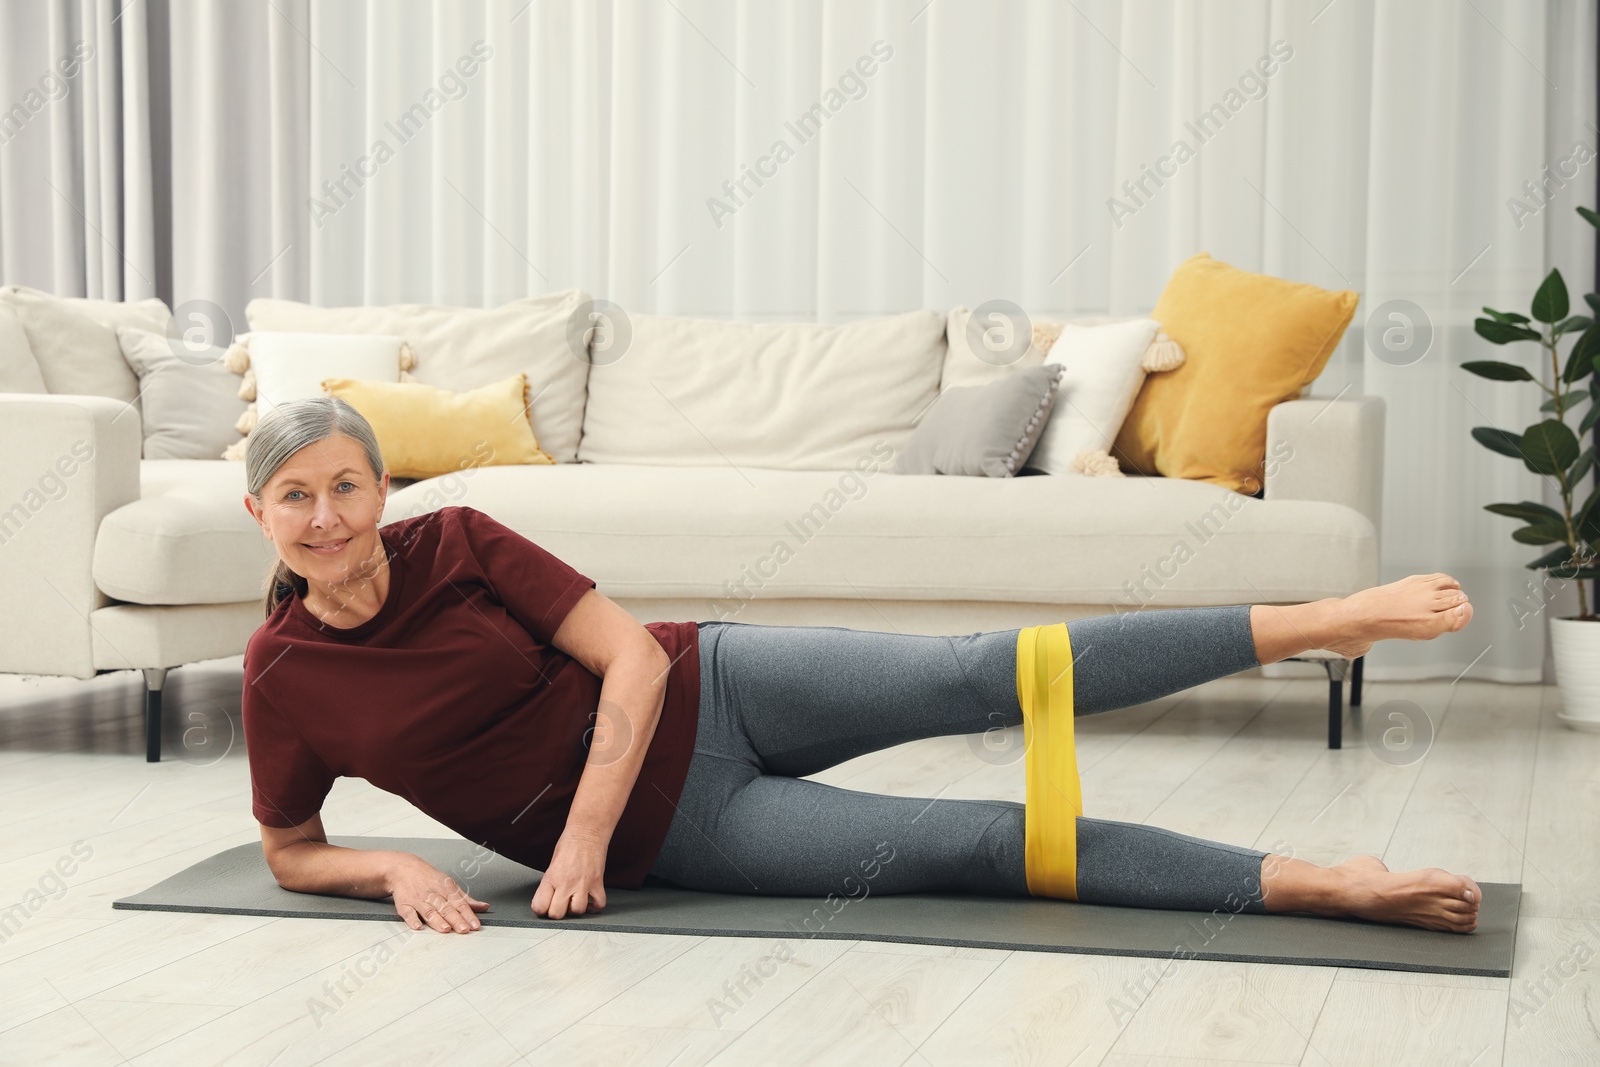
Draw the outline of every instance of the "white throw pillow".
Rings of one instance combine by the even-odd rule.
[[[390,382],[399,382],[401,337],[389,335],[338,334],[261,331],[251,333],[249,340],[250,367],[254,370],[258,418],[279,404],[322,395],[321,381],[333,377]]]
[[[1045,429],[1027,465],[1053,475],[1071,474],[1073,457],[1084,450],[1109,450],[1144,381],[1143,358],[1161,325],[1154,319],[1141,319],[1091,327],[1066,324],[1044,361],[1063,365],[1057,399]]]

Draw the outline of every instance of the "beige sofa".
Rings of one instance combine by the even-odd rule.
[[[528,348],[501,321],[494,336],[535,382],[534,426],[557,465],[485,467],[412,483],[392,492],[386,522],[456,503],[480,508],[569,562],[640,619],[714,619],[951,634],[1054,622],[1113,611],[1246,602],[1294,602],[1355,592],[1377,581],[1384,409],[1380,398],[1296,399],[1272,409],[1263,499],[1180,479],[1028,475],[1003,479],[893,475],[893,457],[949,375],[942,314],[923,311],[839,327],[739,324],[635,315],[624,359],[576,359],[565,349],[568,320],[588,298],[575,292],[526,302]],[[142,460],[139,411],[125,399],[77,393],[0,393],[0,671],[87,677],[107,670],[140,669],[148,682],[147,758],[160,759],[160,690],[168,668],[241,652],[261,617],[261,584],[273,556],[243,505],[243,464],[219,460]],[[349,312],[261,300],[250,305],[253,329],[407,330],[419,352],[419,378],[467,389],[504,368],[484,360],[486,311],[407,307]]]

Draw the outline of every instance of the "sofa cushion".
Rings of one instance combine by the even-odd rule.
[[[574,289],[515,301],[490,309],[412,304],[371,307],[318,307],[291,300],[258,298],[248,303],[246,313],[251,330],[391,334],[404,338],[417,356],[416,381],[450,391],[463,392],[504,380],[520,372],[526,374],[532,396],[532,425],[541,446],[560,463],[575,462],[581,430],[589,365],[586,351],[574,352],[568,340],[573,317],[589,299],[582,291]]]
[[[92,575],[100,590],[114,599],[140,604],[221,604],[255,600],[263,595],[263,582],[277,554],[244,507],[244,464],[219,460],[145,460],[141,462],[141,498],[108,514],[102,521],[95,542]]]
[[[389,383],[400,382],[403,339],[395,335],[318,333],[253,330],[248,345],[250,369],[254,373],[257,416],[263,416],[280,404],[324,395],[321,383],[328,378],[357,379]]]
[[[1263,484],[1268,414],[1275,406],[1298,396],[1320,375],[1351,320],[1360,296],[1353,290],[1334,291],[1232,267],[1202,252],[1184,261],[1175,270],[1151,314],[1187,355],[1184,364],[1165,374],[1149,376],[1116,437],[1114,452],[1126,470],[1200,480],[1246,493],[1256,492]]]
[[[562,465],[533,468],[486,467],[421,481],[393,493],[384,517],[391,521],[454,503],[475,507],[512,527],[597,581],[608,597],[706,597],[705,619],[733,611],[741,598],[850,597],[923,600],[982,600],[1107,605],[1107,611],[1192,604],[1294,602],[1349,593],[1373,584],[1377,569],[1373,523],[1351,507],[1316,501],[1264,501],[1196,481],[1153,478],[965,478],[889,474],[893,456],[880,450],[851,471],[814,472],[691,466],[667,472],[645,465]]]
[[[116,330],[122,353],[139,378],[142,410],[143,456],[150,459],[214,459],[241,437],[234,425],[247,406],[238,396],[238,379],[223,366],[224,350],[219,345],[199,348],[177,347],[166,333],[123,326]]]
[[[9,303],[0,301],[0,393],[20,393],[41,394],[48,392],[37,361],[32,352],[24,327]]]
[[[895,452],[910,438],[916,418],[938,395],[945,350],[945,315],[931,311],[914,312],[838,325],[794,323],[745,323],[647,315],[633,316],[631,344],[618,359],[592,366],[578,458],[583,463],[771,468],[798,470],[847,470],[881,442]]]
[[[990,315],[988,321],[973,321],[973,309],[961,306],[951,310],[947,317],[946,332],[947,347],[942,369],[941,390],[986,385],[1005,378],[1012,373],[1043,365],[1046,350],[1034,343],[1031,336],[1025,348],[1016,339],[1005,336],[1008,328],[1025,329],[1021,321],[1010,323],[1002,316]]]
[[[1082,451],[1108,451],[1145,378],[1142,360],[1160,326],[1154,319],[1136,319],[1129,322],[1089,326],[1065,323],[1046,357],[1046,366],[1057,366],[1064,370],[1060,385],[1063,402],[1047,424],[1029,465],[1054,476],[1072,473],[1074,460]]]
[[[137,376],[123,358],[115,331],[118,326],[132,326],[164,333],[172,317],[164,302],[157,298],[126,302],[84,298],[63,298],[21,285],[0,286],[0,299],[9,305],[23,326],[47,388],[51,393],[105,396],[137,404],[139,385]]]
[[[1375,583],[1377,538],[1371,522],[1351,507],[1319,501],[1263,501],[1190,479],[1031,476],[999,479],[891,475],[893,454],[882,448],[848,471],[789,471],[755,468],[580,464],[475,468],[392,489],[384,518],[389,522],[457,503],[479,508],[592,577],[612,598],[705,597],[704,619],[730,613],[746,598],[853,597],[920,600],[977,600],[1106,605],[1106,611],[1216,603],[1295,602],[1348,593]],[[115,599],[142,604],[221,604],[256,600],[276,555],[242,505],[244,465],[225,461],[147,460],[141,463],[143,498],[105,516],[96,541],[92,576],[101,590]],[[1018,559],[1038,561],[1025,571]]]
[[[525,375],[518,373],[501,382],[463,392],[451,392],[420,383],[386,382],[329,377],[322,382],[325,394],[346,401],[370,423],[391,478],[421,479],[486,464],[553,465],[554,459],[540,448],[527,416],[529,390]]]
[[[1012,477],[1030,457],[1053,411],[1062,368],[1059,364],[1029,368],[982,386],[958,387],[940,392],[899,455],[892,472],[899,474]]]

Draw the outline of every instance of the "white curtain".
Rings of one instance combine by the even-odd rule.
[[[84,0],[80,3],[0,4],[0,154],[0,263],[5,281],[73,295],[134,300],[157,295],[157,281],[146,22],[138,19],[123,20],[113,0]]]
[[[269,294],[333,305],[417,301],[479,305],[577,285],[640,313],[831,321],[1006,297],[1039,318],[1149,310],[1175,264],[1201,249],[1243,268],[1362,293],[1356,320],[1312,392],[1320,397],[1372,393],[1388,401],[1383,579],[1440,569],[1460,576],[1478,608],[1472,628],[1445,641],[1380,645],[1368,666],[1373,677],[1545,678],[1544,618],[1574,610],[1574,591],[1530,593],[1527,549],[1483,503],[1555,497],[1552,486],[1470,440],[1475,424],[1520,429],[1536,419],[1535,387],[1486,382],[1460,371],[1461,361],[1499,356],[1535,365],[1533,351],[1493,350],[1471,331],[1479,307],[1523,308],[1546,270],[1560,267],[1575,298],[1593,287],[1593,234],[1572,208],[1596,203],[1595,0],[1330,0],[1180,3],[1175,0],[959,0],[738,2],[734,0],[261,0],[224,4],[200,0],[58,1],[4,12],[4,88],[12,101],[74,34],[87,34],[121,65],[120,84],[107,61],[0,151],[0,263],[5,280],[91,295],[142,295],[143,273],[171,303],[217,308],[241,329],[247,299]],[[1381,307],[1432,341],[1421,357],[1367,345],[1368,316]]]

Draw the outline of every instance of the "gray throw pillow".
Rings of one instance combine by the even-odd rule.
[[[126,326],[116,329],[123,358],[138,377],[141,396],[145,459],[220,459],[223,450],[242,438],[234,425],[248,404],[237,396],[241,380],[224,366],[224,348],[213,346],[191,351],[163,333]]]
[[[1018,371],[988,385],[950,388],[940,395],[923,417],[898,458],[892,473],[1012,477],[1025,465],[1043,431],[1056,398],[1062,365],[1047,364]]]

